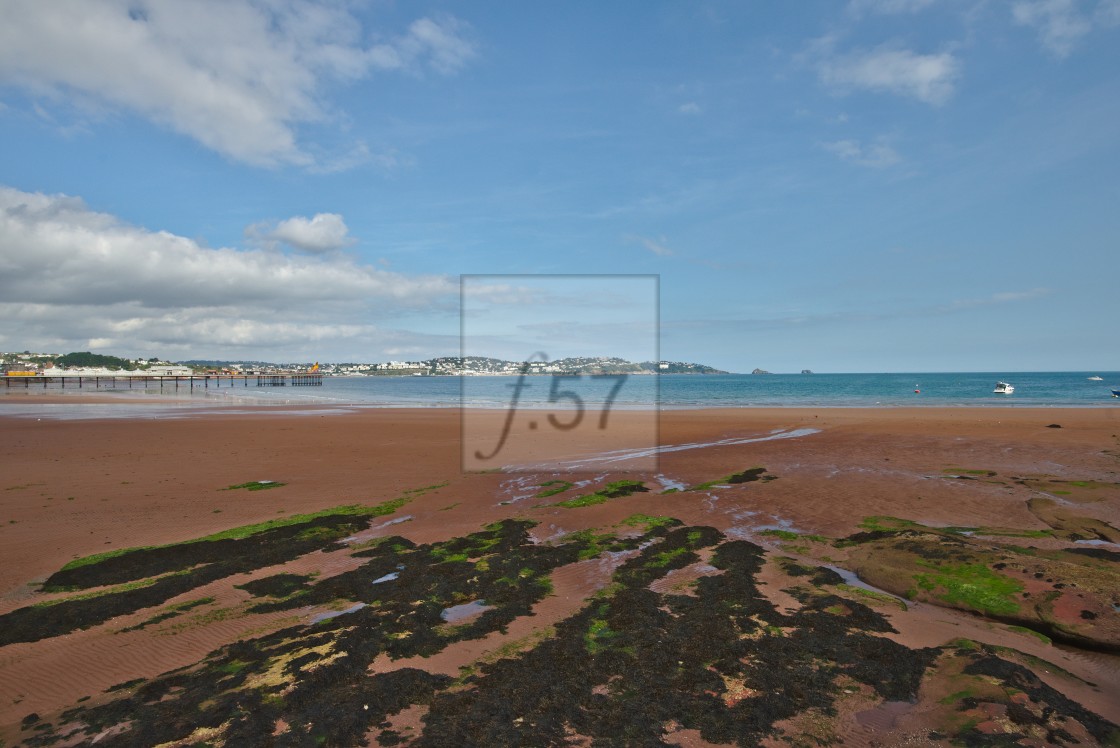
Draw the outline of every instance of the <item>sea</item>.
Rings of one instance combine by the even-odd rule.
[[[669,409],[720,407],[1038,407],[1120,407],[1120,399],[1112,396],[1111,389],[1120,389],[1120,372],[966,372],[958,373],[845,373],[738,375],[635,375],[627,377],[509,376],[439,377],[324,377],[322,386],[256,387],[252,378],[247,385],[230,386],[228,381],[206,387],[162,391],[171,408],[221,407],[224,413],[259,405],[317,406],[343,411],[366,407],[445,407],[506,408],[515,403],[517,408],[592,409]],[[161,394],[159,389],[98,389],[113,402],[81,404],[82,396],[94,390],[65,391],[77,397],[61,404],[22,404],[16,391],[8,398],[0,391],[0,415],[75,417],[125,416],[156,412],[139,403],[147,396]],[[998,381],[1010,382],[1015,388],[1012,394],[993,393]],[[61,394],[53,386],[48,394]]]

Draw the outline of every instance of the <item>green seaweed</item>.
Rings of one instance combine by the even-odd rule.
[[[121,629],[119,633],[124,633],[143,629],[149,626],[157,624],[180,616],[184,613],[196,608],[213,603],[216,599],[212,597],[204,597],[167,606],[162,612],[138,624]]]
[[[286,598],[298,592],[305,591],[309,588],[308,583],[312,580],[312,576],[287,573],[280,573],[235,586],[235,588],[245,590],[255,597]]]
[[[586,634],[584,638],[585,648],[589,654],[594,655],[610,647],[610,641],[618,636],[618,632],[613,631],[606,620],[600,618],[596,618],[591,620]]]
[[[815,589],[798,595],[802,607],[786,614],[759,589],[757,578],[765,563],[765,550],[747,541],[729,540],[713,528],[653,525],[634,519],[649,529],[641,537],[610,540],[593,530],[569,534],[554,544],[532,543],[529,521],[507,520],[465,537],[420,546],[398,536],[354,554],[364,565],[314,582],[300,599],[261,602],[259,612],[365,601],[367,607],[314,624],[305,622],[221,647],[196,664],[149,680],[134,681],[97,703],[65,710],[47,729],[46,738],[86,741],[119,725],[124,732],[106,734],[98,745],[220,744],[361,745],[373,734],[381,745],[406,743],[422,748],[462,745],[564,745],[576,734],[592,745],[664,745],[676,729],[694,730],[706,743],[752,745],[776,739],[798,744],[796,721],[804,715],[833,715],[853,681],[883,701],[914,701],[926,669],[947,651],[941,648],[912,650],[882,635],[893,630],[884,616],[864,604]],[[595,548],[616,543],[640,550],[617,568],[610,582],[588,604],[541,635],[519,639],[461,669],[457,679],[405,667],[371,675],[373,661],[430,656],[459,641],[479,642],[533,612],[552,574]],[[992,661],[974,645],[962,655],[984,676],[1019,687],[1055,706],[1055,721],[1068,714],[1085,725],[1099,742],[1106,742],[1113,726],[1055,694],[1026,671]],[[700,549],[710,549],[710,563],[723,573],[698,578],[691,595],[654,592],[651,583],[698,560]],[[469,622],[448,626],[440,616],[444,607],[479,599],[494,607]],[[425,705],[419,730],[411,733],[391,718],[411,705]],[[372,579],[394,570],[400,575],[384,585],[370,585]],[[814,582],[833,579],[807,567]],[[477,562],[446,561],[461,555]]]
[[[628,496],[635,493],[650,491],[641,481],[629,480],[621,480],[608,483],[596,492],[558,503],[554,506],[566,508],[577,508],[600,504],[612,499]]]
[[[905,602],[891,595],[844,583],[835,586],[837,589],[882,603],[895,606],[904,611],[909,610]]]
[[[710,528],[677,528],[618,569],[614,583],[581,612],[556,626],[556,634],[537,646],[472,674],[461,689],[439,692],[432,703],[417,748],[450,745],[562,745],[575,732],[595,745],[665,745],[670,720],[710,743],[753,745],[776,735],[776,723],[815,708],[829,714],[839,691],[836,680],[842,676],[868,685],[884,699],[913,699],[922,672],[937,651],[913,651],[866,632],[890,630],[882,616],[859,604],[823,595],[792,616],[780,615],[755,586],[754,576],[762,567],[762,549],[744,541],[726,541]],[[696,559],[691,550],[717,543],[711,562],[726,573],[697,580],[695,597],[650,592],[650,582]],[[732,685],[752,695],[741,705],[732,696]],[[844,615],[834,615],[827,610],[843,604]]]
[[[777,476],[766,474],[766,468],[759,466],[741,471],[722,478],[702,483],[685,489],[687,491],[697,491],[708,490],[716,486],[723,485],[733,485],[756,481],[769,482],[777,479]]]
[[[646,530],[656,527],[665,527],[677,525],[681,522],[674,518],[666,516],[653,516],[640,513],[636,513],[629,516],[618,523],[621,526],[640,528]]]
[[[1008,615],[1019,612],[1019,606],[1013,597],[1023,590],[1023,585],[1012,579],[994,572],[983,564],[931,565],[936,569],[934,573],[914,575],[914,579],[919,588],[931,592],[940,589],[944,591],[934,596],[946,603],[965,606],[987,614]]]
[[[169,577],[185,575],[189,570],[183,570],[154,577],[135,581],[107,588],[51,600],[41,601],[32,604],[31,608],[46,608],[68,603],[94,599],[100,597],[128,592],[156,585],[160,581]]]
[[[287,485],[286,483],[271,481],[253,481],[234,485],[219,490],[230,490],[245,489],[251,491],[267,490]]]
[[[432,488],[410,490],[406,496],[374,506],[352,505],[235,528],[196,540],[162,546],[129,549],[78,559],[46,579],[43,591],[69,591],[117,585],[109,590],[97,590],[40,605],[34,604],[0,615],[0,645],[35,641],[98,625],[112,618],[157,605],[196,588],[229,576],[288,561],[308,553],[328,548],[337,541],[367,527],[369,518],[394,512],[410,500],[410,496]]]
[[[870,532],[885,532],[896,531],[915,528],[920,528],[924,529],[924,526],[912,521],[891,516],[881,515],[874,515],[865,518],[859,523],[859,527]]]
[[[542,490],[535,494],[534,498],[546,498],[563,492],[573,487],[573,483],[563,480],[551,480],[538,485]]]
[[[181,542],[156,546],[145,546],[116,549],[72,560],[62,567],[61,571],[68,571],[138,551],[145,551],[191,544],[227,540],[238,540],[275,529],[309,522],[320,518],[348,516],[359,517],[373,517],[391,514],[407,504],[410,498],[403,496],[373,506],[357,504],[343,505],[321,510],[317,512],[292,515],[288,517],[269,520],[259,523],[232,528],[202,537]]]
[[[830,540],[822,535],[814,534],[804,534],[786,530],[775,529],[760,531],[759,535],[767,537],[774,537],[786,541],[791,541],[806,540],[816,542],[826,543]]]
[[[613,533],[597,533],[592,530],[582,530],[565,535],[562,539],[562,543],[580,543],[584,546],[578,555],[579,561],[597,557],[609,550],[617,550],[622,549],[617,541],[617,536]]]

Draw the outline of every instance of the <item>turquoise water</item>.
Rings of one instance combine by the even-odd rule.
[[[993,372],[981,373],[695,375],[632,376],[625,379],[612,400],[612,408],[628,409],[706,407],[859,407],[936,406],[1061,407],[1089,406],[1120,407],[1120,399],[1111,397],[1110,388],[1120,389],[1120,372]],[[293,405],[395,407],[458,407],[461,402],[469,407],[507,407],[518,390],[516,377],[418,377],[325,378],[322,387],[212,387],[179,394],[174,403],[187,407],[202,405]],[[577,397],[591,411],[600,411],[619,378],[527,376],[520,389],[519,407],[571,410]],[[68,410],[65,406],[19,405],[19,397],[0,398],[0,414],[23,415],[45,414],[54,410]],[[145,393],[124,390],[119,404],[81,407],[92,417],[94,411],[117,415],[146,406],[128,406],[126,401],[138,402]],[[993,394],[995,382],[1003,380],[1016,386],[1012,395]],[[1089,381],[1094,374],[1104,381]]]
[[[1110,387],[1120,389],[1120,372],[998,373],[751,375],[691,375],[633,376],[626,379],[614,400],[613,407],[644,408],[658,402],[665,408],[697,407],[946,406],[1120,406],[1120,399],[1111,397]],[[435,377],[365,377],[361,378],[325,378],[323,387],[305,388],[300,387],[235,389],[231,394],[255,400],[298,403],[422,406],[453,406],[461,403],[476,407],[507,407],[515,391],[518,377]],[[619,380],[613,377],[569,379],[542,376],[525,378],[518,403],[525,407],[543,407],[552,403],[572,405],[572,398],[563,394],[568,389],[586,403],[603,403]],[[993,394],[996,382],[1003,380],[1016,386],[1012,395]],[[1103,381],[1088,381],[1096,373]]]
[[[662,407],[887,406],[1049,406],[1120,405],[1120,400],[1111,397],[1110,386],[1120,389],[1120,372],[1076,373],[948,373],[924,374],[702,375],[633,376],[626,380],[614,403],[619,407],[638,407],[659,401]],[[457,399],[457,383],[416,377],[409,380],[328,382],[329,392],[350,392],[364,396],[396,398],[422,402],[429,397]],[[509,403],[516,377],[470,378],[463,382],[465,402],[476,405]],[[607,377],[597,381],[586,377],[578,381],[561,380],[556,389],[570,388],[589,402],[603,402],[616,380]],[[540,405],[547,404],[552,377],[527,378],[532,387],[523,391],[522,402]],[[992,393],[998,380],[1013,383],[1016,392],[1007,396]],[[1095,374],[1104,378],[1101,382],[1087,380]]]

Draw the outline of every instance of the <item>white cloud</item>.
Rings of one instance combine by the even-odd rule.
[[[323,100],[323,85],[330,80],[354,81],[376,70],[456,72],[476,53],[463,24],[452,17],[422,18],[412,23],[406,33],[363,47],[361,23],[343,3],[314,4],[295,0],[194,0],[188,3],[151,0],[6,0],[0,10],[0,83],[18,86],[49,100],[89,98],[112,109],[128,110],[189,137],[232,159],[263,166],[287,164],[314,166],[316,161],[298,141],[297,125],[328,120],[332,114]]]
[[[1036,28],[1043,45],[1060,59],[1068,56],[1079,42],[1096,27],[1111,27],[1120,24],[1120,0],[1101,0],[1092,13],[1085,9],[1084,3],[1074,0],[1021,0],[1012,6],[1013,18],[1020,24]]]
[[[833,153],[843,160],[857,165],[874,168],[883,168],[895,165],[901,161],[899,154],[888,144],[881,140],[865,145],[856,140],[846,139],[837,141],[821,143],[821,147]]]
[[[349,236],[348,229],[341,214],[321,213],[310,219],[300,216],[293,217],[272,225],[265,223],[254,224],[246,228],[246,238],[270,245],[278,242],[309,253],[325,253],[353,244],[355,240]]]
[[[635,235],[629,235],[625,237],[627,241],[638,243],[653,254],[661,257],[672,256],[676,253],[668,246],[668,242],[664,236],[653,238]]]
[[[701,113],[701,107],[695,102],[686,102],[678,107],[678,112],[683,114],[694,115]]]
[[[475,51],[473,44],[463,35],[466,30],[465,24],[447,15],[438,21],[428,18],[423,18],[416,21],[410,26],[408,35],[394,44],[397,53],[402,57],[406,65],[414,65],[418,61],[427,58],[431,66],[441,73],[448,74],[456,72],[474,57]]]
[[[916,13],[933,4],[934,0],[851,0],[848,7],[849,12],[855,15],[861,15],[868,13],[891,15],[906,13]]]
[[[1045,297],[1052,293],[1051,289],[1041,287],[1030,289],[1031,290],[1010,292],[1002,292],[996,293],[991,296],[992,303],[1001,303],[1028,300]]]
[[[955,57],[949,52],[925,55],[891,46],[881,46],[867,51],[857,51],[841,55],[828,55],[819,62],[817,70],[822,82],[840,92],[856,89],[893,93],[908,96],[933,105],[941,105],[953,95],[955,82],[960,76],[961,65]]]
[[[937,308],[937,311],[952,312],[979,307],[983,307],[1039,299],[1053,294],[1051,289],[1042,287],[1020,291],[1002,292],[994,293],[987,297],[968,299],[958,299],[946,305]]]
[[[375,341],[411,335],[382,329],[378,324],[407,313],[452,314],[458,303],[458,282],[445,276],[410,276],[361,265],[340,254],[325,256],[291,256],[265,250],[210,249],[184,237],[129,225],[114,216],[90,210],[80,199],[63,195],[42,195],[0,186],[0,315],[5,321],[6,339],[82,350],[96,340],[122,354],[154,349],[215,356],[215,347],[230,346],[266,351],[308,344],[340,346],[347,338],[372,346]]]

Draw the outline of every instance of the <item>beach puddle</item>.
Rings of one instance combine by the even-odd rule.
[[[655,479],[661,487],[663,492],[672,490],[673,491],[682,491],[686,489],[686,484],[676,480],[667,477],[659,473],[655,478]]]
[[[765,524],[746,524],[741,521],[745,519],[750,519],[759,515],[759,511],[738,511],[730,516],[739,523],[729,528],[724,532],[730,537],[751,541],[767,546],[773,546],[775,540],[788,541],[797,541],[800,536],[805,536],[806,540],[817,537],[797,528],[792,520],[782,518],[772,514],[767,515],[773,521]]]
[[[858,575],[851,571],[832,565],[825,565],[826,568],[834,572],[843,578],[844,583],[861,589],[890,597],[906,605],[913,604],[908,602],[903,598],[882,589],[869,584],[862,580]]]
[[[899,720],[911,711],[914,707],[912,703],[901,701],[888,701],[872,709],[862,711],[855,714],[855,719],[861,726],[870,728],[877,731],[887,732],[895,728]]]
[[[539,492],[541,481],[539,476],[528,474],[518,476],[501,482],[499,489],[502,499],[498,505],[506,505],[518,502],[533,497]]]
[[[367,603],[358,603],[348,608],[340,611],[332,611],[316,615],[311,619],[310,623],[314,624],[344,615],[356,612],[366,607]]]
[[[486,605],[483,600],[476,600],[470,602],[445,608],[440,614],[442,619],[448,623],[458,623],[474,617],[494,608],[495,606]]]

